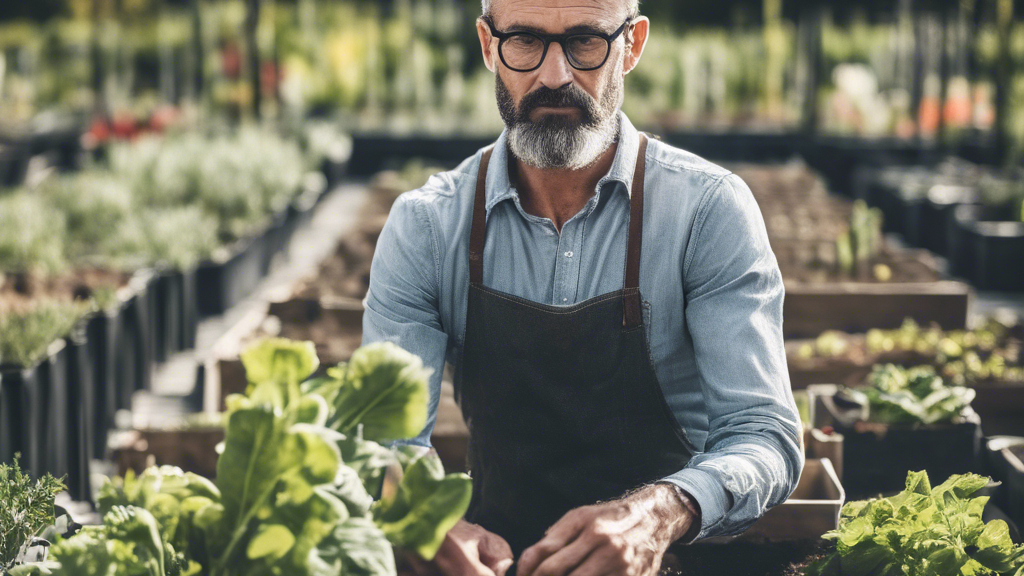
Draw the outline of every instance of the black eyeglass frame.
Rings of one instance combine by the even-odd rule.
[[[630,17],[614,32],[607,34],[595,31],[591,32],[580,32],[568,34],[543,34],[525,31],[501,32],[495,28],[489,16],[481,17],[487,24],[493,37],[497,38],[499,42],[498,49],[499,58],[506,67],[517,72],[531,72],[540,68],[544,61],[551,42],[559,43],[570,66],[579,71],[591,71],[596,70],[604,66],[610,56],[612,43],[625,32],[634,18]],[[522,69],[512,67],[506,61],[502,49],[502,45],[507,39],[521,35],[526,35],[536,38],[545,44],[538,64],[532,68]],[[579,67],[572,60],[566,47],[566,42],[571,38],[580,36],[597,37],[606,41],[607,47],[605,57],[599,65],[592,67]]]

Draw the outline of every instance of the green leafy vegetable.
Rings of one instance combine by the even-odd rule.
[[[422,431],[426,423],[427,413],[429,369],[423,367],[421,359],[390,342],[378,342],[358,349],[345,367],[339,392],[333,402],[335,410],[327,422],[331,427],[344,433],[352,433],[361,424],[363,438],[370,440],[394,440],[414,437]]]
[[[1011,540],[1006,523],[1000,520],[983,523],[982,512],[989,497],[971,497],[988,483],[987,478],[971,474],[952,476],[939,486],[931,488],[926,472],[909,472],[904,492],[892,497],[847,503],[842,509],[839,528],[823,536],[836,542],[836,551],[808,567],[807,576],[945,576],[1007,574],[1019,575],[1024,568],[1024,546],[1015,546]]]
[[[425,559],[432,559],[441,545],[447,532],[462,518],[468,508],[472,494],[472,480],[464,474],[451,474],[446,476],[439,458],[432,454],[419,458],[406,471],[394,496],[380,501],[374,505],[373,512],[374,520],[394,545],[412,549]]]
[[[975,390],[963,387],[946,385],[929,365],[912,368],[902,368],[891,364],[876,366],[868,380],[868,385],[849,391],[854,397],[866,402],[869,407],[869,419],[874,422],[889,424],[922,424],[953,423],[963,417],[975,395]]]

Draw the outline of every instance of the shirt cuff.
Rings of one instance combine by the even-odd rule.
[[[711,531],[724,520],[731,507],[730,496],[721,483],[715,476],[708,472],[697,468],[686,468],[677,473],[662,479],[661,482],[671,483],[684,491],[694,501],[700,512],[701,521],[699,532],[689,541],[695,541],[709,536]],[[687,542],[686,537],[681,542]]]

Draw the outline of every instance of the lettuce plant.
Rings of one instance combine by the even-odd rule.
[[[953,476],[932,489],[926,472],[908,472],[905,490],[894,497],[847,503],[842,509],[839,528],[824,535],[825,539],[835,541],[836,547],[832,553],[808,567],[806,576],[954,576],[1002,574],[1024,576],[1024,546],[1015,546],[1010,537],[1007,524],[1001,520],[993,520],[986,524],[982,521],[982,512],[989,498],[971,496],[989,483],[987,478],[971,474]]]
[[[875,366],[866,386],[844,390],[845,395],[869,407],[869,421],[887,424],[929,424],[952,423],[961,419],[976,394],[973,389],[957,386],[947,386],[930,366],[904,368],[889,364]]]
[[[312,343],[273,339],[256,343],[241,354],[250,384],[246,394],[230,396],[226,434],[215,483],[172,467],[150,468],[136,478],[132,475],[109,482],[99,493],[99,507],[106,512],[104,526],[67,540],[55,550],[55,559],[74,567],[90,567],[96,574],[246,576],[281,574],[328,576],[395,576],[394,546],[410,549],[429,559],[434,556],[448,530],[465,514],[471,495],[471,480],[464,474],[445,475],[438,457],[406,446],[385,446],[372,440],[400,440],[420,433],[426,418],[428,373],[419,358],[391,344],[374,344],[357,350],[350,363],[329,369],[326,376],[311,378],[320,366]]]

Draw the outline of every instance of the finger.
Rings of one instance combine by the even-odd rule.
[[[579,566],[597,549],[596,543],[584,538],[577,538],[573,543],[557,551],[542,562],[533,573],[536,576],[563,576],[570,573]]]
[[[460,545],[453,543],[451,547],[445,549],[444,545],[435,558],[434,562],[444,576],[496,576],[495,572],[480,561],[475,549],[469,550]]]
[[[592,553],[578,566],[572,571],[567,574],[567,576],[614,576],[626,573],[628,566],[624,566],[619,562],[614,561],[614,553],[606,549],[598,549]]]
[[[514,559],[510,558],[506,559],[500,560],[488,565],[495,573],[498,576],[505,576],[505,575],[514,563]]]
[[[496,534],[490,533],[486,533],[479,543],[479,552],[481,561],[493,569],[496,564],[508,560],[510,563],[514,557],[510,545],[501,537]]]
[[[524,551],[520,557],[516,576],[531,576],[536,568],[542,562],[575,539],[580,533],[589,517],[574,511],[571,511],[550,528],[547,533],[540,541]]]

